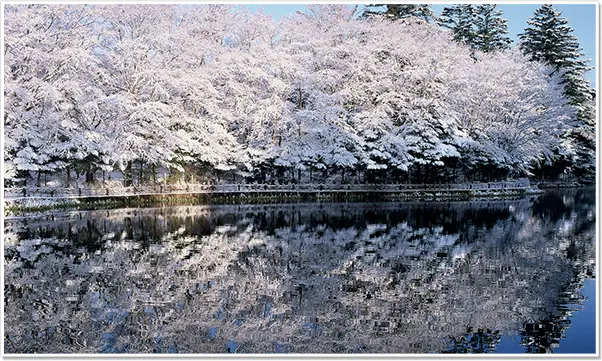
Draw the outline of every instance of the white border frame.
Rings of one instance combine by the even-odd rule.
[[[526,5],[543,4],[596,5],[596,60],[595,64],[596,90],[596,166],[596,285],[596,355],[562,354],[545,354],[537,355],[517,354],[457,355],[447,354],[443,355],[437,354],[261,354],[120,354],[5,354],[3,341],[0,345],[0,357],[7,359],[21,360],[48,359],[120,359],[124,358],[139,359],[147,358],[158,359],[213,359],[217,358],[230,359],[335,359],[343,358],[348,359],[428,359],[451,358],[471,358],[522,359],[526,358],[543,359],[600,359],[600,292],[598,268],[600,264],[600,190],[600,167],[602,163],[600,157],[601,144],[600,121],[600,74],[599,70],[600,56],[600,2],[595,0],[583,1],[561,1],[557,0],[539,1],[529,1],[511,0],[493,1],[489,0],[479,1],[470,0],[458,1],[390,1],[390,3],[418,3],[441,4],[469,3],[478,4],[509,4]],[[89,3],[108,4],[159,4],[163,3],[176,4],[188,4],[192,3],[205,4],[215,3],[220,1],[143,1],[136,0],[126,1],[93,0],[89,1],[19,1],[3,0],[1,4],[2,11],[0,18],[4,24],[4,8],[5,4],[56,3],[85,4]],[[331,3],[354,4],[350,1],[301,1],[297,0],[287,1],[245,1],[236,0],[224,2],[230,4],[275,5]],[[0,207],[2,223],[2,246],[0,250],[0,257],[4,260],[4,181],[0,185]],[[1,86],[1,98],[0,102],[2,119],[4,119],[4,77]],[[4,304],[4,267],[0,270],[2,289],[2,304]],[[4,335],[4,306],[0,311],[2,322],[0,329]],[[0,175],[3,181],[4,167],[3,160],[0,164]],[[4,123],[0,127],[0,139],[4,140]],[[0,41],[3,48],[4,42],[4,31],[1,32]],[[2,146],[2,159],[4,159],[4,146]],[[4,60],[1,68],[4,75]],[[373,2],[364,3],[356,2],[365,5]]]

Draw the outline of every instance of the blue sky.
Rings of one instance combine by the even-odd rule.
[[[594,68],[596,60],[596,4],[554,4],[553,7],[562,12],[562,16],[568,20],[570,26],[575,30],[573,34],[578,37],[586,59],[592,59],[590,65]],[[518,40],[517,35],[523,32],[526,25],[526,21],[533,16],[534,11],[542,4],[502,4],[498,7],[504,12],[504,17],[508,19],[509,35],[515,44]],[[243,5],[255,12],[261,9],[267,14],[272,15],[274,19],[278,20],[287,15],[293,14],[298,10],[304,10],[305,6],[301,4],[273,4],[251,5]],[[594,87],[596,86],[596,78],[595,69],[586,74],[587,78]],[[433,9],[438,15],[446,4],[434,4]]]

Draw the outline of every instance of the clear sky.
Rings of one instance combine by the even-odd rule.
[[[590,65],[594,68],[596,60],[596,46],[597,42],[596,33],[596,4],[554,4],[553,7],[562,12],[562,16],[568,20],[570,26],[575,30],[573,35],[577,36],[583,49],[586,59],[592,59]],[[504,16],[508,21],[509,33],[514,45],[518,40],[517,35],[523,32],[526,25],[526,21],[533,16],[534,11],[542,4],[502,4],[498,6],[504,12]],[[287,15],[293,14],[298,10],[304,10],[305,6],[301,4],[273,4],[251,5],[242,5],[256,12],[261,9],[267,14],[271,15],[277,20]],[[586,74],[587,78],[594,87],[596,86],[596,72],[593,70]],[[434,4],[432,7],[436,14],[439,14],[444,7],[450,5],[444,4]]]

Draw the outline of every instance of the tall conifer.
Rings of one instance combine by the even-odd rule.
[[[569,26],[566,18],[561,17],[561,13],[548,4],[544,4],[536,10],[533,17],[528,21],[524,33],[518,35],[521,41],[520,47],[526,55],[530,56],[531,60],[543,62],[552,66],[555,72],[560,72],[563,76],[563,82],[566,96],[570,99],[571,104],[577,107],[578,113],[572,128],[568,135],[573,142],[575,156],[573,170],[576,176],[585,181],[592,181],[595,177],[595,92],[584,78],[584,73],[591,69],[588,65],[588,60],[583,59],[583,53],[577,37],[572,34],[574,30]]]

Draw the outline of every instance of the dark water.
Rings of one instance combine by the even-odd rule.
[[[451,203],[313,204],[242,206],[200,206],[62,213],[38,218],[5,220],[5,332],[4,345],[6,353],[223,353],[357,353],[578,352],[595,353],[595,193],[593,189],[554,191],[532,200]]]

